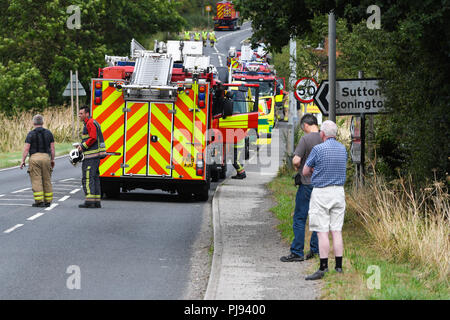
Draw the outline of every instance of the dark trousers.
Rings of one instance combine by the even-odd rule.
[[[308,215],[310,198],[313,187],[312,185],[303,185],[303,184],[299,186],[296,196],[296,202],[294,215],[293,220],[293,227],[294,237],[293,241],[291,245],[291,252],[300,256],[304,256],[305,228],[306,222]],[[311,236],[310,243],[310,247],[311,251],[315,253],[319,253],[317,232],[313,232]]]
[[[89,159],[85,159],[82,164],[82,185],[86,196],[85,201],[90,202],[100,201],[101,199],[100,180],[99,175],[99,171],[100,159],[96,158]]]

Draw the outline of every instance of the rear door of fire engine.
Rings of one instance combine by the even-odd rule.
[[[173,126],[173,102],[127,101],[125,111],[124,158],[124,175],[150,176],[161,177],[168,177],[172,176],[172,170],[171,166],[172,156]]]

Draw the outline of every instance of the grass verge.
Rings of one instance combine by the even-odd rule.
[[[19,165],[20,165],[22,157],[22,151],[17,151],[15,152],[11,152],[1,153],[0,156],[0,168],[4,168],[13,167]],[[60,156],[66,154],[68,154],[71,149],[73,149],[73,147],[71,143],[55,143],[55,152],[56,156]]]
[[[343,234],[345,250],[343,263],[344,273],[339,275],[333,271],[327,274],[323,280],[324,284],[320,298],[328,300],[397,300],[401,299],[406,300],[416,299],[425,300],[450,299],[448,279],[442,279],[442,275],[426,266],[405,260],[401,261],[385,254],[378,246],[378,243],[367,229],[363,217],[350,207],[346,213]],[[294,210],[296,189],[293,183],[290,172],[283,172],[267,185],[277,203],[271,210],[280,221],[278,228],[284,240],[289,243],[293,240],[292,223],[292,214]],[[330,271],[334,266],[334,262],[330,255]],[[315,263],[311,272],[318,268]],[[309,230],[305,239],[309,239]],[[306,247],[309,241],[304,241]]]

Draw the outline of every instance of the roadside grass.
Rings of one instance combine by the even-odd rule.
[[[412,262],[407,259],[399,259],[395,256],[389,255],[379,247],[379,243],[370,232],[365,221],[360,214],[350,205],[347,210],[343,230],[344,245],[345,249],[343,263],[344,274],[339,274],[334,271],[334,263],[331,248],[329,263],[330,272],[323,279],[324,284],[320,299],[333,300],[407,300],[417,299],[424,300],[450,299],[448,275],[440,273],[438,268],[432,269],[427,264]],[[271,210],[280,221],[277,227],[280,231],[283,238],[289,244],[293,240],[292,223],[292,215],[295,205],[296,188],[293,184],[292,173],[286,170],[267,185],[274,197],[277,204]],[[318,262],[311,266],[311,273],[317,269]],[[305,239],[309,239],[311,233],[307,230]],[[308,241],[305,241],[305,250],[309,250]],[[332,249],[332,240],[330,244]]]
[[[0,112],[0,122],[2,125],[2,129],[0,132],[0,168],[12,167],[20,164],[21,159],[26,136],[29,131],[33,129],[32,118],[37,112],[28,111],[15,115],[9,116]],[[52,131],[55,141],[55,150],[57,156],[67,154],[72,148],[72,142],[78,141],[78,138],[72,139],[72,119],[75,119],[69,106],[60,106],[58,107],[50,107],[38,113],[44,116],[44,127]],[[78,128],[82,128],[81,123]]]
[[[22,151],[18,151],[14,152],[0,153],[0,169],[5,168],[12,167],[20,165],[22,156]],[[60,156],[66,154],[68,154],[71,149],[73,149],[73,147],[71,143],[55,143],[55,152],[56,156]]]

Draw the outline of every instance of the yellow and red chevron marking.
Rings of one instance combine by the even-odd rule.
[[[207,127],[207,114],[208,110],[206,107],[202,109],[198,108],[196,104],[196,94],[198,87],[195,83],[188,94],[183,93],[178,95],[178,98],[175,104],[174,128],[173,161],[175,178],[192,179],[204,179],[200,176],[196,176],[195,163],[198,152],[203,153],[206,143],[205,139]],[[206,95],[206,101],[208,101],[208,95]]]
[[[223,4],[217,4],[217,18],[222,19],[224,15],[224,9],[225,5]]]
[[[151,114],[150,121],[150,135],[158,137],[156,142],[150,142],[149,151],[149,162],[148,175],[170,175],[171,171],[169,167],[171,162],[172,134],[172,116],[169,112],[173,107],[172,103],[151,103],[150,110]]]
[[[122,92],[118,91],[113,87],[109,87],[109,81],[102,81],[102,104],[97,106],[92,101],[92,117],[97,120],[101,126],[106,146],[107,152],[118,152],[122,155],[123,151],[123,144],[124,122],[123,109],[125,105],[123,98]],[[119,177],[122,172],[121,165],[123,161],[123,157],[121,156],[109,156],[101,160],[100,167],[100,175],[107,177]],[[97,82],[101,80],[93,80]],[[91,87],[94,88],[93,84]]]
[[[142,175],[146,175],[147,171],[147,161],[148,139],[148,103],[128,102],[126,106],[130,110],[126,115],[126,132],[125,163],[129,166],[125,168],[124,174]]]

